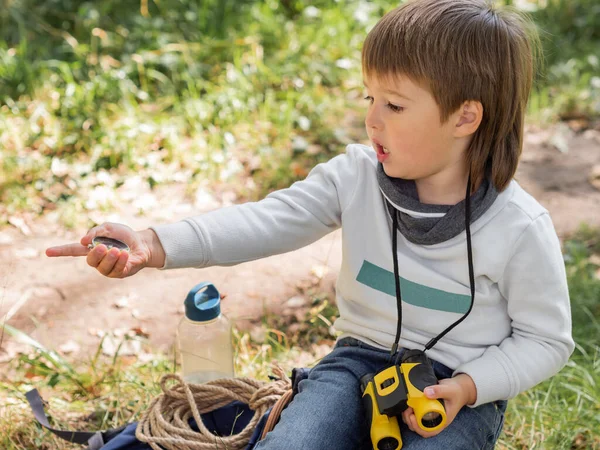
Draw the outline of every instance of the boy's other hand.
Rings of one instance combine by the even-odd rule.
[[[75,243],[52,247],[46,249],[46,255],[50,257],[71,256],[86,256],[87,264],[95,268],[102,274],[111,278],[123,278],[133,275],[145,267],[163,267],[165,258],[164,251],[154,231],[148,230],[137,232],[125,225],[113,223],[105,223],[89,230],[79,243]],[[130,252],[120,250],[113,248],[109,251],[105,245],[99,245],[90,250],[88,246],[96,236],[104,236],[120,240],[129,246]]]
[[[445,427],[432,432],[422,430],[417,424],[416,417],[412,408],[408,408],[402,414],[402,419],[409,429],[414,432],[425,438],[432,437],[438,434],[450,425],[460,410],[463,406],[475,403],[477,396],[475,384],[469,376],[465,374],[459,374],[451,378],[440,380],[438,385],[431,386],[425,389],[425,396],[431,399],[443,399],[446,412],[447,419]]]

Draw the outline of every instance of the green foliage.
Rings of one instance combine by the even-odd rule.
[[[377,8],[365,9],[358,20],[343,20],[355,14],[362,2],[334,3],[255,1],[181,1],[141,2],[138,9],[125,2],[70,2],[21,0],[6,2],[0,16],[0,114],[0,140],[4,154],[0,166],[0,212],[12,213],[25,209],[41,213],[48,207],[67,202],[80,211],[87,207],[73,194],[86,185],[82,178],[101,169],[124,172],[148,169],[138,162],[152,151],[160,153],[159,163],[175,163],[182,172],[191,171],[190,187],[207,179],[218,180],[221,161],[239,159],[248,154],[258,155],[262,163],[252,168],[256,189],[245,194],[254,199],[270,190],[287,185],[306,174],[306,168],[344,149],[337,130],[350,106],[356,107],[358,66],[356,62],[363,35],[381,10]],[[87,165],[89,169],[57,175],[52,163]],[[302,148],[292,148],[295,137],[300,137],[308,144]],[[288,170],[295,163],[299,170]]]
[[[573,334],[577,347],[568,364],[558,375],[509,401],[504,432],[501,438],[501,448],[512,449],[525,449],[536,448],[552,450],[559,449],[600,449],[600,348],[598,344],[600,340],[600,262],[600,230],[584,226],[570,239],[565,242],[564,251],[571,302],[573,325]]]
[[[509,403],[506,416],[505,428],[499,443],[499,448],[510,449],[528,449],[535,448],[551,450],[566,449],[600,449],[600,396],[598,386],[600,382],[600,354],[596,340],[594,353],[588,354],[577,351],[568,364],[560,373],[551,379],[520,395]],[[594,344],[591,340],[587,339],[587,344]]]
[[[565,259],[567,263],[567,273],[572,303],[573,328],[573,334],[576,341],[579,345],[579,352],[585,356],[598,352],[598,342],[600,342],[600,286],[600,230],[583,225],[578,231],[572,240],[567,241],[565,245]]]
[[[306,175],[309,168],[342,150],[347,141],[364,139],[359,121],[347,118],[362,114],[360,67],[360,48],[369,28],[397,2],[276,0],[173,0],[126,2],[111,0],[96,2],[76,0],[0,0],[0,207],[0,220],[24,210],[42,213],[49,208],[65,209],[64,218],[89,209],[81,195],[88,186],[84,178],[102,169],[121,174],[149,171],[148,154],[154,152],[153,162],[176,165],[188,178],[190,190],[202,183],[222,179],[223,161],[240,162],[244,171],[237,176],[252,175],[254,187],[236,187],[243,198],[257,199]],[[595,0],[528,0],[541,33],[547,63],[532,98],[531,113],[549,119],[595,116],[600,110],[600,84],[598,55],[599,6]],[[58,175],[51,165],[68,164],[70,173]],[[171,182],[154,178],[148,183]],[[260,164],[246,162],[258,158]]]
[[[532,13],[533,18],[537,24],[544,50],[545,63],[533,97],[533,107],[542,110],[553,119],[563,119],[597,117],[600,113],[600,62],[598,50],[600,43],[600,3],[596,0],[538,0],[533,3],[537,6]]]
[[[540,29],[542,40],[545,45],[545,58],[548,65],[552,66],[572,56],[597,54],[597,48],[596,44],[600,39],[600,4],[595,0],[580,0],[575,2],[566,0],[547,0],[543,2],[537,2],[539,6],[532,14]],[[595,67],[587,67],[591,70]]]
[[[6,371],[0,377],[0,448],[10,450],[38,449],[47,450],[72,448],[79,449],[79,445],[69,444],[44,430],[34,420],[26,404],[25,393],[35,386],[49,402],[45,407],[54,427],[61,429],[103,429],[114,428],[137,419],[154,397],[160,393],[159,379],[165,374],[174,371],[173,361],[164,355],[154,355],[144,361],[118,356],[121,346],[128,337],[123,340],[111,358],[101,356],[102,342],[90,360],[73,364],[53,350],[46,348],[30,337],[20,331],[5,325],[6,332],[18,341],[31,346],[31,353],[20,355],[5,366]]]

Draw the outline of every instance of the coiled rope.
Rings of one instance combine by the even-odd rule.
[[[287,393],[286,398],[290,397],[291,382],[282,369],[275,366],[272,371],[280,379],[268,383],[249,378],[229,378],[210,381],[202,384],[187,384],[179,375],[169,374],[162,377],[160,384],[163,393],[155,397],[137,425],[136,438],[141,441],[147,443],[155,450],[204,450],[220,448],[231,450],[245,450],[256,426],[266,411],[270,408]],[[255,414],[246,427],[238,434],[222,437],[214,435],[203,424],[200,415],[212,411],[228,404],[236,400],[246,403]],[[200,431],[193,430],[188,422],[193,417]],[[171,387],[167,387],[167,382],[171,380],[177,382]]]

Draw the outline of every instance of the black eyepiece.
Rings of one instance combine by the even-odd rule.
[[[432,428],[438,425],[442,422],[443,418],[441,414],[437,412],[429,412],[423,415],[421,422],[424,428]]]
[[[396,450],[399,448],[399,444],[398,440],[392,437],[386,437],[379,441],[377,445],[377,450]]]

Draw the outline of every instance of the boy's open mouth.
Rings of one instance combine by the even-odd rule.
[[[390,152],[389,150],[378,143],[377,142],[373,142],[376,152],[381,155],[385,154],[389,154]]]

